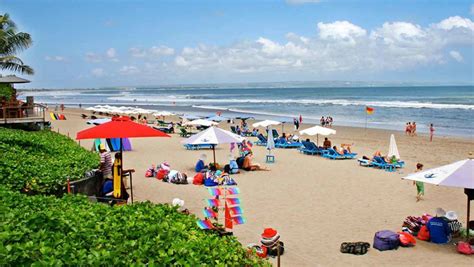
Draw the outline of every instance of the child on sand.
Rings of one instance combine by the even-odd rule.
[[[424,183],[419,181],[415,181],[414,180],[413,185],[416,185],[417,191],[417,195],[416,200],[417,198],[416,202],[419,202],[422,198],[424,195]],[[417,168],[415,172],[419,172],[422,171],[423,167],[423,164],[419,163],[417,163],[416,168]]]

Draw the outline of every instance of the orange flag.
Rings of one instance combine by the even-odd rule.
[[[367,106],[366,107],[366,111],[368,115],[369,115],[373,114],[374,110],[374,108]]]
[[[232,229],[233,229],[233,224],[232,219],[229,208],[228,207],[226,202],[225,207],[225,228]]]

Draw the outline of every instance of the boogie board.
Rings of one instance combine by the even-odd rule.
[[[120,198],[121,194],[121,160],[119,159],[115,159],[113,166],[113,185],[114,189],[113,192],[113,196],[116,198]]]

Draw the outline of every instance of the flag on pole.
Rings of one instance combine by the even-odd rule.
[[[208,205],[211,206],[216,207],[220,206],[220,201],[217,199],[207,199]]]
[[[235,207],[229,208],[230,211],[232,215],[239,215],[243,214],[243,211],[241,207],[237,206]]]
[[[236,187],[230,187],[232,188],[227,188],[227,194],[232,195],[240,194],[240,189]]]
[[[205,217],[212,218],[217,218],[218,214],[217,216],[217,213],[210,208],[204,208],[203,212]]]
[[[208,191],[210,195],[214,196],[218,196],[223,195],[223,192],[221,191],[224,191],[219,188],[208,188]]]
[[[367,106],[366,107],[366,112],[368,115],[372,115],[374,111],[374,108]]]
[[[234,224],[238,225],[243,224],[247,221],[246,220],[244,217],[240,216],[236,216],[232,218]]]
[[[240,199],[238,198],[227,198],[226,200],[226,204],[231,205],[239,205],[240,203]]]

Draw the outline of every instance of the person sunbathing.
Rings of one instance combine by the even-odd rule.
[[[260,164],[252,162],[253,158],[253,154],[254,153],[250,152],[245,157],[243,164],[243,169],[245,169],[247,171],[255,171],[262,170],[267,171],[270,170],[266,168],[261,166]]]
[[[340,155],[344,155],[344,149],[343,148],[339,149],[338,150],[337,146],[333,146],[333,150]]]

